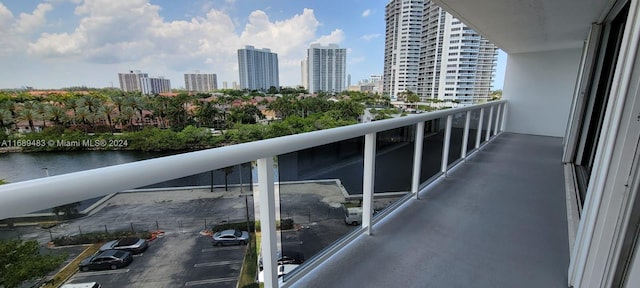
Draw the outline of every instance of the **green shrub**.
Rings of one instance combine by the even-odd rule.
[[[150,232],[146,231],[137,232],[125,231],[118,231],[114,232],[108,232],[110,233],[98,232],[86,233],[77,235],[69,236],[64,236],[53,239],[53,243],[57,246],[75,245],[86,244],[91,244],[103,242],[121,238],[130,237],[136,237],[144,239],[150,238]]]

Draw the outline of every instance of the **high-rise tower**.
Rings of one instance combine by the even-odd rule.
[[[445,100],[454,100],[469,104],[489,99],[489,96],[497,62],[497,47],[431,1],[414,0],[410,1],[392,0],[386,5],[386,29],[383,91],[395,100],[404,91],[409,90],[415,93],[423,100],[430,98]]]
[[[317,44],[312,44],[308,49],[306,63],[308,73],[307,74],[308,79],[307,83],[309,87],[307,87],[309,93],[315,93],[321,91],[332,93],[337,93],[346,90],[346,49],[340,48],[335,44],[331,44],[324,46]]]
[[[277,54],[270,51],[270,49],[256,49],[252,46],[245,46],[245,49],[238,49],[238,58],[240,85],[240,89],[259,90],[267,90],[271,87],[279,88],[279,76],[278,59]]]

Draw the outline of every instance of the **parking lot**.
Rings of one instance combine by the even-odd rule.
[[[212,247],[209,236],[203,236],[196,233],[170,233],[151,242],[148,250],[141,254],[134,256],[134,261],[126,267],[114,270],[78,272],[66,283],[99,282],[104,288],[117,287],[211,287],[215,288],[236,287],[247,245],[234,246]]]
[[[88,216],[63,223],[47,230],[33,226],[18,227],[5,231],[8,236],[23,239],[35,239],[44,246],[54,237],[92,232],[133,230],[138,231],[164,231],[164,236],[151,241],[148,249],[143,254],[134,256],[134,260],[129,266],[115,270],[78,272],[69,279],[68,283],[100,282],[105,288],[119,287],[236,287],[247,246],[233,246],[213,247],[209,237],[201,234],[203,230],[212,229],[216,224],[245,221],[248,207],[250,220],[258,218],[260,208],[253,205],[253,196],[247,200],[236,186],[229,190],[189,189],[175,191],[122,193],[110,198]],[[353,228],[343,223],[344,213],[340,205],[345,198],[338,182],[326,181],[284,184],[278,185],[276,192],[280,193],[277,210],[281,217],[295,220],[294,229],[281,232],[281,248],[285,254],[307,260]]]

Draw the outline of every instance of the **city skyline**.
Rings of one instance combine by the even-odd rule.
[[[269,2],[250,0],[240,3],[233,0],[177,2],[162,0],[153,1],[141,0],[116,2],[103,0],[45,1],[30,0],[0,3],[0,32],[4,36],[0,41],[0,61],[13,70],[0,78],[0,88],[17,88],[31,86],[37,89],[52,89],[75,86],[110,87],[119,80],[113,75],[136,68],[157,75],[162,75],[179,84],[184,74],[196,70],[218,74],[218,81],[239,82],[236,49],[246,46],[267,47],[280,56],[280,86],[297,86],[302,84],[300,66],[309,45],[335,43],[347,49],[347,72],[355,82],[383,72],[384,44],[384,6],[387,0],[349,2],[325,1],[311,4],[300,1]],[[496,87],[502,88],[501,78],[497,80]]]

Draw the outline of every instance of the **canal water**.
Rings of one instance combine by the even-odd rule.
[[[339,179],[348,194],[362,194],[364,136],[315,147],[278,156],[275,169],[276,181],[292,181],[334,179]],[[126,163],[176,154],[175,152],[103,151],[72,151],[74,152],[38,153],[0,153],[0,178],[10,183],[40,178]],[[374,188],[376,193],[385,192],[410,192],[413,164],[415,125],[377,133],[377,150]],[[211,171],[138,188],[197,186],[224,185],[225,181],[229,184],[249,183],[257,180],[255,168],[246,162],[240,170],[238,165],[230,168]],[[440,171],[443,148],[444,130],[443,121],[433,120],[425,126],[425,137],[423,141],[423,151],[420,183],[425,182]],[[452,131],[448,165],[460,158],[460,150],[462,146],[462,131],[457,124]],[[476,131],[471,129],[469,138],[474,140]],[[473,145],[470,141],[465,149],[471,150]],[[83,206],[90,202],[84,201]]]

